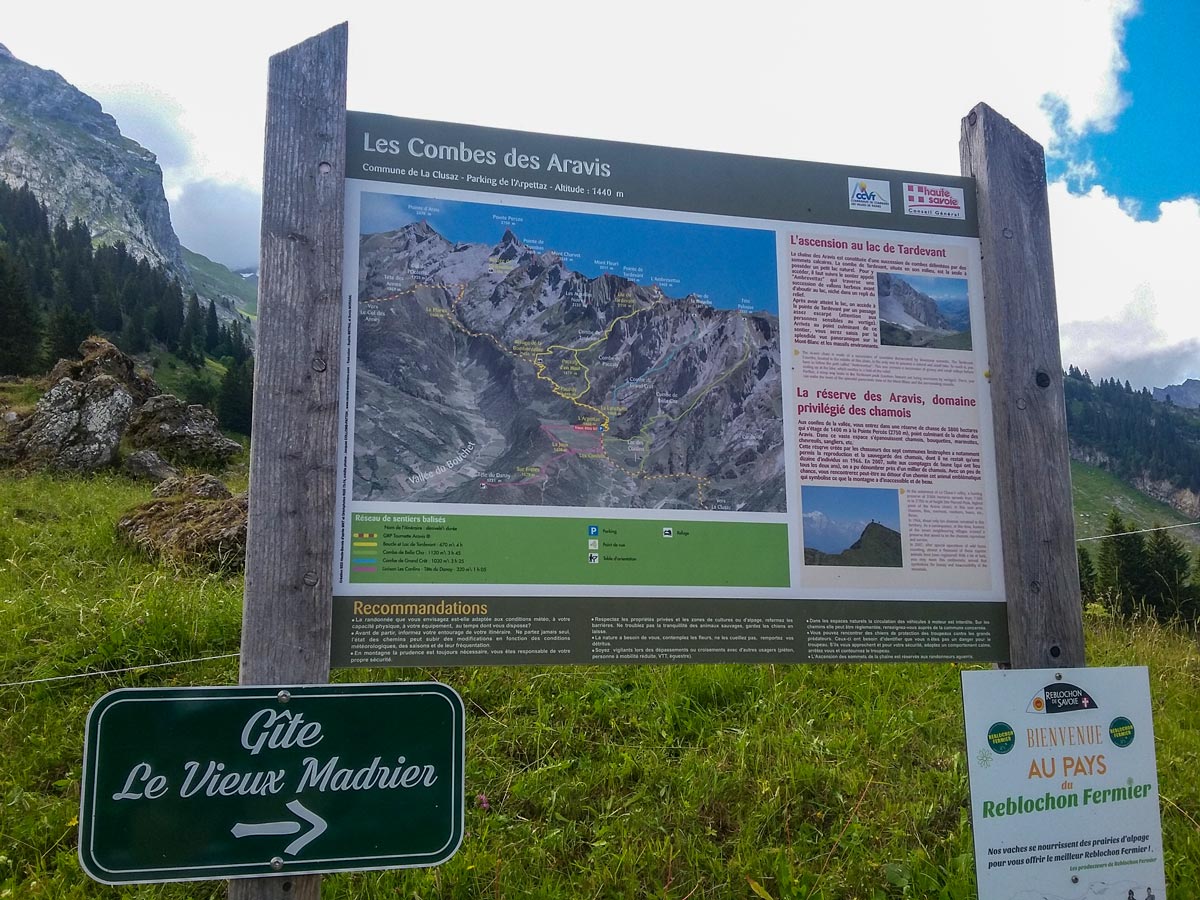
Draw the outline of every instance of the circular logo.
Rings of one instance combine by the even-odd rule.
[[[1133,742],[1135,735],[1135,730],[1134,726],[1129,719],[1120,716],[1113,719],[1109,727],[1109,736],[1115,746],[1122,748],[1127,747]]]
[[[1040,712],[1044,711],[1045,705],[1043,698],[1040,696],[1038,696],[1033,699],[1032,704],[1033,707],[1036,712]]]
[[[1015,744],[1015,733],[1011,725],[1004,722],[996,722],[989,729],[987,737],[990,749],[999,754],[1005,754],[1011,751]]]

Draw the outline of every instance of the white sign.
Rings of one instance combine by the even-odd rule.
[[[1100,896],[1117,900],[1166,900],[1164,868],[1148,672],[1145,667],[964,672],[962,678],[979,900],[1079,900]]]

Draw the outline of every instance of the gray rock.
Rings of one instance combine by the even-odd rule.
[[[87,472],[107,467],[113,463],[133,405],[133,399],[129,392],[110,375],[98,375],[87,383],[66,379],[58,382],[40,399],[33,413],[16,439],[17,461],[28,465],[55,470]]]
[[[0,418],[0,465],[13,465],[19,462],[24,450],[18,442],[31,417],[31,413],[19,413],[14,410],[6,410]]]
[[[210,473],[188,476],[176,476],[165,480],[156,486],[151,493],[155,497],[162,498],[175,496],[194,497],[206,499],[228,499],[233,496],[224,483]]]
[[[102,374],[115,378],[133,397],[135,405],[141,405],[151,397],[161,393],[161,389],[147,373],[138,369],[135,361],[106,339],[94,336],[84,340],[79,349],[81,360],[59,359],[51,371],[46,382],[53,385],[66,378],[77,381],[87,382]]]
[[[130,416],[128,438],[132,446],[139,449],[153,449],[172,462],[178,464],[226,463],[241,451],[241,445],[221,435],[215,414],[201,405],[188,405],[172,395],[160,394],[149,399]]]
[[[152,450],[138,450],[123,459],[122,468],[127,475],[135,479],[160,483],[170,479],[179,477],[180,473],[156,452]]]

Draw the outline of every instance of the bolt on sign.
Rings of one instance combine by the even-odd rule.
[[[84,870],[95,880],[110,884],[199,880],[439,865],[455,853],[463,837],[465,734],[463,701],[452,688],[435,682],[331,686],[122,689],[103,696],[92,709],[87,720],[78,851]]]

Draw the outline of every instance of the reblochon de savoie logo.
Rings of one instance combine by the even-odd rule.
[[[1099,708],[1092,697],[1083,689],[1070,683],[1062,682],[1046,686],[1035,693],[1028,704],[1026,713],[1051,714],[1095,709]]]

